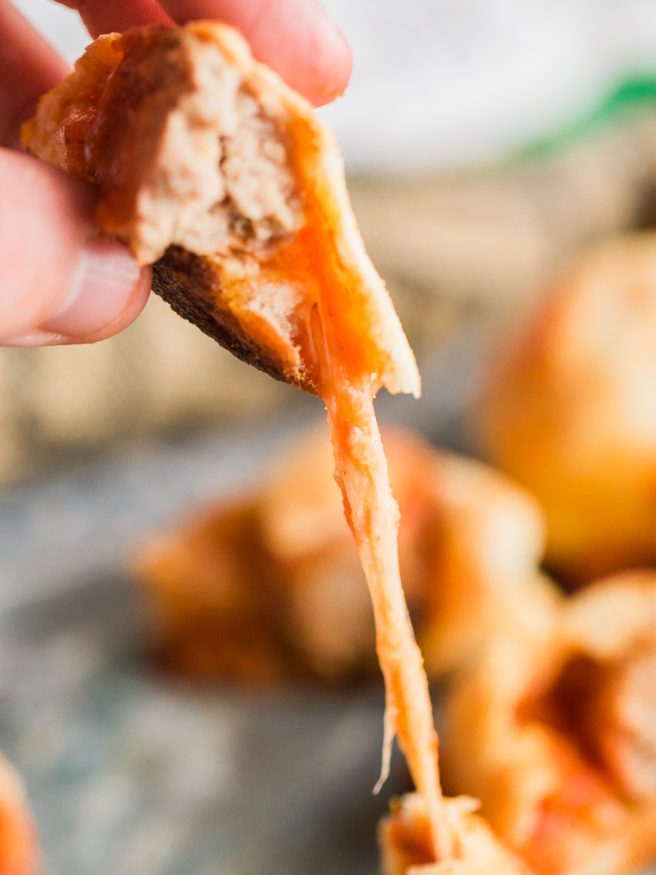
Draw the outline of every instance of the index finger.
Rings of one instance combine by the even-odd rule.
[[[352,67],[351,51],[343,35],[332,21],[318,0],[162,0],[162,6],[179,22],[203,18],[218,19],[239,29],[249,43],[256,57],[270,66],[290,85],[317,105],[329,102],[341,94],[348,84]]]
[[[121,32],[135,26],[157,23],[162,24],[172,24],[170,17],[163,11],[158,0],[57,0],[62,4],[78,11],[91,35],[95,38],[101,34],[116,32]]]

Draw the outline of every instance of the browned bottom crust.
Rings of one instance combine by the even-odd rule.
[[[318,387],[307,372],[299,367],[298,362],[275,355],[246,332],[227,306],[222,306],[221,281],[218,270],[214,269],[211,258],[199,256],[177,246],[171,246],[153,267],[153,289],[176,313],[192,323],[238,358],[276,379],[317,395]]]

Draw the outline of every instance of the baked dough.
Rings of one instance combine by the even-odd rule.
[[[491,377],[478,409],[477,436],[486,455],[539,499],[548,520],[548,565],[575,586],[624,569],[656,565],[656,406],[654,402],[656,370],[656,234],[649,232],[606,241],[589,250],[561,272],[515,338],[505,339],[499,363],[490,367]]]
[[[617,875],[640,870],[656,857],[656,703],[654,695],[654,662],[656,658],[656,573],[636,572],[597,582],[570,599],[543,604],[543,614],[501,627],[489,642],[475,667],[463,674],[447,699],[443,735],[448,787],[458,792],[475,794],[482,801],[481,811],[497,834],[541,875]]]

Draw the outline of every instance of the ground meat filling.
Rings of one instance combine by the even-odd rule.
[[[284,132],[279,120],[258,101],[233,64],[211,45],[189,35],[186,40],[172,49],[177,57],[169,59],[181,72],[181,85],[177,99],[162,118],[162,126],[152,164],[145,174],[138,196],[136,232],[139,238],[138,249],[143,260],[155,260],[170,245],[178,245],[199,255],[226,255],[232,252],[255,251],[285,238],[299,228],[302,222],[301,205],[289,164]]]
[[[241,91],[236,100],[237,127],[234,136],[221,138],[222,157],[219,165],[225,181],[226,196],[213,210],[227,214],[231,246],[265,243],[293,232],[300,224],[299,200],[295,192],[295,185],[288,165],[285,145],[274,121],[264,116],[254,98]]]

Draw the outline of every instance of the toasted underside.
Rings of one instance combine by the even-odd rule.
[[[341,366],[354,375],[370,374],[374,391],[383,385],[393,392],[419,393],[419,380],[413,356],[384,285],[367,256],[347,197],[340,154],[332,136],[307,103],[268,69],[254,60],[244,40],[233,30],[217,23],[196,22],[179,29],[151,26],[98,38],[77,63],[74,72],[58,87],[44,96],[23,134],[24,145],[37,156],[98,185],[100,194],[97,216],[101,229],[126,241],[141,264],[154,264],[154,289],[178,312],[237,356],[280,379],[321,395],[325,377],[322,350],[327,330],[340,338]]]

